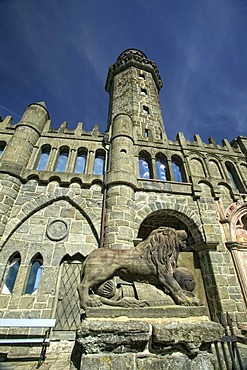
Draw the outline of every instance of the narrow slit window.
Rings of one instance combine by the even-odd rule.
[[[145,95],[146,97],[147,93],[147,89],[145,88],[141,88],[141,95]]]
[[[143,106],[143,111],[145,114],[149,114],[150,112],[149,107],[144,105]]]
[[[139,75],[140,80],[141,79],[145,79],[145,73],[144,72],[140,72]]]
[[[146,127],[146,129],[144,129],[144,137],[147,138],[149,137],[149,131]]]

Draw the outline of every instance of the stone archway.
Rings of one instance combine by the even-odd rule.
[[[203,243],[203,234],[201,231],[201,223],[199,217],[192,211],[188,209],[181,207],[181,210],[177,205],[173,206],[172,204],[164,204],[160,203],[147,205],[144,209],[139,211],[137,220],[139,224],[138,227],[138,238],[146,238],[154,228],[161,226],[166,226],[173,227],[176,229],[182,229],[186,231],[188,235],[188,246],[192,246],[196,243]],[[140,216],[143,216],[142,220],[139,222]]]
[[[187,242],[187,246],[186,251],[180,251],[178,261],[178,267],[185,268],[189,270],[194,277],[196,282],[196,286],[193,292],[195,296],[199,298],[204,305],[207,305],[207,301],[205,293],[203,280],[200,266],[199,257],[196,251],[193,250],[193,246],[196,244],[195,239],[197,239],[197,243],[200,236],[200,231],[196,229],[194,222],[186,215],[176,210],[166,209],[160,209],[151,213],[141,222],[138,233],[138,237],[137,242],[146,239],[151,232],[153,230],[161,226],[165,226],[177,229],[178,230],[185,230],[188,236]]]

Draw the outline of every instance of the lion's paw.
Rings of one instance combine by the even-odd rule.
[[[201,301],[198,298],[194,297],[192,298],[185,298],[187,299],[182,302],[181,301],[181,305],[186,306],[201,306],[203,305]]]
[[[98,307],[102,306],[102,303],[99,297],[93,295],[91,296],[86,300],[85,305],[85,306],[90,307]]]

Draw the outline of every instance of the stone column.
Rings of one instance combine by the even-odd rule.
[[[121,114],[114,118],[113,124],[110,153],[110,164],[107,176],[107,196],[105,238],[105,246],[116,249],[129,248],[133,247],[134,231],[134,189],[137,183],[137,178],[133,172],[134,164],[134,158],[132,132],[132,119],[127,115]]]
[[[247,244],[245,243],[229,242],[227,246],[232,256],[237,275],[241,288],[243,296],[246,305],[247,307]]]

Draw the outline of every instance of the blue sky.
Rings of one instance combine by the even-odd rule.
[[[53,129],[59,127],[63,121],[68,121],[68,128],[75,128],[78,122],[84,122],[84,130],[91,130],[94,124],[98,124],[103,133],[106,127],[108,104],[108,94],[103,90],[109,66],[114,63],[121,52],[128,48],[138,48],[157,63],[164,85],[160,95],[162,110],[168,137],[174,141],[177,132],[182,131],[187,139],[193,140],[194,134],[200,134],[205,143],[209,137],[213,137],[219,144],[224,137],[230,141],[239,135],[247,135],[247,0],[41,0],[0,0],[0,12],[1,16],[0,33],[0,115],[4,117],[10,114],[16,123],[29,104],[36,101],[45,101],[50,114]]]

